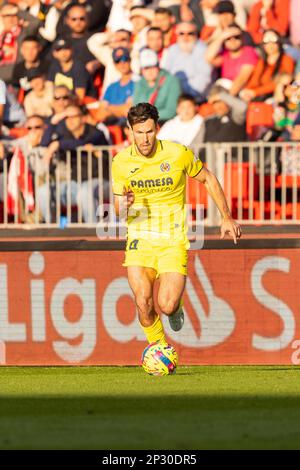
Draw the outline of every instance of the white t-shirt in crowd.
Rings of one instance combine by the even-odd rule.
[[[183,122],[178,116],[166,122],[161,128],[157,136],[160,139],[164,140],[168,140],[179,143],[183,145],[190,145],[198,133],[203,122],[203,117],[197,114],[192,120]]]
[[[0,80],[0,105],[4,105],[6,102],[6,86],[4,81]]]

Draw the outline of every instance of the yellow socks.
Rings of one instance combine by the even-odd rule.
[[[158,341],[166,343],[166,340],[161,320],[159,316],[157,316],[154,322],[151,326],[147,327],[141,326],[144,332],[149,343],[155,342]]]

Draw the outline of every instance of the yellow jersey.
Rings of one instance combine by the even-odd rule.
[[[195,177],[201,170],[203,166],[202,162],[196,158],[190,149],[180,144],[158,139],[155,153],[151,157],[147,157],[139,155],[134,144],[118,153],[113,159],[112,168],[113,192],[117,195],[122,195],[123,187],[129,188],[134,192],[135,200],[129,211],[127,220],[128,238],[144,238],[160,244],[166,242],[167,244],[182,243],[188,248],[185,206],[186,198],[186,176]]]

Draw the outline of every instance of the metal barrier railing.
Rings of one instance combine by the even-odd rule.
[[[111,178],[111,163],[117,147],[79,148],[75,151],[67,151],[64,156],[56,156],[50,164],[46,164],[43,159],[44,149],[36,148],[27,155],[15,152],[9,164],[7,160],[3,159],[3,170],[0,183],[0,198],[2,202],[1,226],[10,228],[24,226],[46,227],[55,226],[94,226],[99,223],[109,227],[115,227],[119,224],[110,205],[113,201]],[[248,143],[205,144],[194,149],[195,155],[199,156],[210,170],[216,174],[223,187],[233,216],[241,222],[249,224],[291,224],[300,222],[300,143],[270,143],[256,142]],[[202,205],[204,209],[204,223],[210,227],[219,224],[219,214],[212,200],[207,195],[204,187],[189,177],[187,185],[187,202],[191,207],[190,224],[198,223],[195,213],[198,206]],[[105,219],[97,217],[107,211]]]

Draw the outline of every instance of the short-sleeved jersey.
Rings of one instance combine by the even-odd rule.
[[[114,157],[112,165],[113,193],[121,196],[124,187],[131,189],[135,195],[135,201],[129,212],[127,221],[129,238],[147,238],[162,244],[164,240],[168,243],[177,242],[184,243],[187,248],[189,245],[186,234],[185,213],[186,176],[195,177],[201,170],[203,166],[202,162],[196,158],[190,149],[180,144],[158,139],[156,151],[153,156],[147,157],[139,155],[134,145],[123,150]]]

